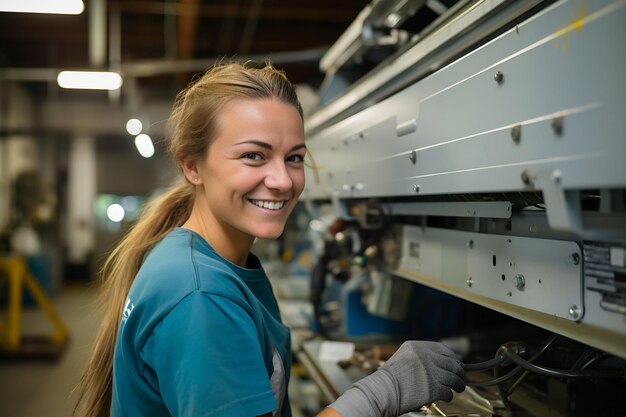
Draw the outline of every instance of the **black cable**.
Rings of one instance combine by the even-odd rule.
[[[497,385],[503,383],[519,374],[524,369],[519,366],[514,369],[508,373],[500,377],[495,378],[487,381],[467,381],[467,385],[478,387],[484,387],[493,385]],[[537,359],[559,336],[558,334],[553,334],[545,340],[537,351],[532,356],[528,361],[531,362]],[[465,364],[464,367],[469,366],[471,367],[480,364]],[[526,375],[524,375],[517,381],[520,381],[515,383],[521,382],[521,380]],[[504,345],[498,350],[500,351],[505,345]],[[510,389],[508,394],[510,396]]]
[[[550,368],[536,365],[522,358],[516,354],[505,348],[504,354],[507,358],[520,367],[527,370],[541,375],[553,377],[579,378],[602,377],[626,377],[626,369],[608,369],[586,370],[574,371]]]
[[[548,347],[558,338],[559,334],[553,334],[547,339],[537,351],[533,354],[529,360],[529,362],[534,362],[539,356],[543,354]],[[525,378],[529,374],[529,370],[525,370],[523,374],[514,382],[504,395],[508,398],[519,385]]]
[[[500,384],[514,377],[524,370],[520,367],[517,367],[505,375],[490,380],[484,381],[466,381],[467,385],[475,387],[485,387]]]
[[[504,355],[500,355],[488,360],[483,362],[468,364],[463,364],[463,367],[466,372],[470,372],[479,371],[490,369],[500,365],[507,360]]]

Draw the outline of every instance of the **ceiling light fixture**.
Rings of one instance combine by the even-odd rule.
[[[0,0],[0,12],[11,12],[34,13],[67,14],[75,15],[80,14],[84,11],[84,3],[80,0]]]
[[[57,78],[58,85],[63,88],[72,89],[85,89],[108,90],[116,90],[120,88],[123,82],[121,77],[118,73],[112,72],[78,71],[61,71]]]
[[[133,118],[127,121],[126,125],[126,129],[129,134],[133,135],[137,135],[141,132],[143,127],[141,121],[137,119]]]
[[[135,139],[135,145],[137,149],[141,156],[145,158],[149,158],[154,155],[155,151],[151,138],[146,134],[139,134]]]

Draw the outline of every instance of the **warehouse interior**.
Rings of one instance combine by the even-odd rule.
[[[261,259],[278,301],[283,322],[291,329],[292,366],[289,393],[292,416],[313,416],[386,361],[405,339],[434,340],[451,348],[466,365],[467,388],[450,402],[438,401],[407,413],[411,416],[626,417],[626,163],[626,80],[626,53],[622,45],[626,4],[623,0],[533,0],[528,2],[472,0],[318,0],[310,2],[279,0],[83,0],[55,12],[16,11],[21,6],[64,3],[0,1],[0,416],[71,416],[77,401],[77,387],[102,318],[99,302],[102,264],[151,200],[163,193],[179,174],[166,153],[166,123],[178,93],[213,64],[226,61],[271,63],[294,82],[303,111],[307,149],[313,162],[306,167],[306,187],[279,240],[256,240],[252,251]],[[113,77],[113,88],[64,87],[61,73],[67,71],[103,72]]]

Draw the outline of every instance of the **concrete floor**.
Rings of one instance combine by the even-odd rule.
[[[70,331],[70,341],[62,355],[54,362],[49,361],[23,360],[11,362],[0,362],[0,416],[23,417],[70,417],[76,398],[72,393],[78,382],[90,348],[99,324],[99,315],[93,312],[96,293],[95,288],[84,285],[73,285],[64,289],[59,296],[53,299],[53,303]],[[38,309],[28,308],[23,313],[22,324],[23,334],[47,334],[51,329],[47,319]]]

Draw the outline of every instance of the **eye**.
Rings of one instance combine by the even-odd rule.
[[[252,152],[242,155],[242,158],[247,160],[254,161],[259,161],[262,159],[262,155],[260,153],[256,152]]]
[[[286,160],[287,162],[296,163],[300,163],[304,162],[304,155],[290,155]]]

